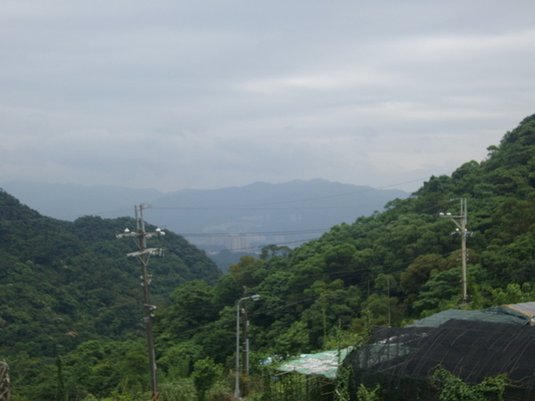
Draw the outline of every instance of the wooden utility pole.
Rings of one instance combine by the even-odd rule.
[[[462,303],[464,304],[468,303],[467,278],[467,259],[466,238],[469,233],[466,227],[467,223],[467,202],[466,198],[461,198],[461,207],[460,226],[461,246],[462,272]]]
[[[162,255],[162,249],[158,248],[147,248],[147,239],[156,236],[162,236],[166,233],[158,228],[153,232],[146,232],[143,211],[149,205],[141,204],[135,206],[136,228],[136,232],[131,232],[127,227],[122,234],[115,235],[119,238],[131,237],[135,239],[139,251],[126,254],[127,256],[137,258],[141,266],[141,284],[143,288],[143,292],[144,320],[146,324],[149,367],[151,381],[152,401],[160,401],[157,383],[155,348],[154,341],[152,320],[154,316],[153,313],[157,306],[151,304],[150,300],[149,287],[151,281],[148,272],[148,263],[152,255]]]
[[[467,255],[466,240],[470,233],[467,228],[467,198],[460,198],[460,214],[455,216],[450,213],[440,213],[440,217],[450,218],[457,227],[455,234],[461,235],[461,275],[462,293],[461,304],[468,304],[467,277]]]
[[[388,327],[391,327],[391,309],[390,290],[390,276],[388,275],[386,276],[387,280],[387,291],[388,309],[388,315],[387,317]]]

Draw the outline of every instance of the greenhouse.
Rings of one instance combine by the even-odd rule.
[[[437,368],[442,368],[454,374],[468,384],[476,384],[491,376],[505,375],[508,383],[505,392],[505,399],[515,401],[535,401],[535,305],[535,301],[478,310],[449,309],[416,321],[404,328],[377,328],[364,345],[354,349],[348,348],[304,355],[284,362],[276,368],[281,372],[299,374],[310,378],[314,377],[335,381],[342,365],[350,372],[349,393],[354,398],[360,383],[372,389],[379,385],[385,399],[392,401],[438,400],[437,389],[430,381],[430,377]]]
[[[534,302],[524,304],[508,305],[481,311],[447,310],[418,321],[405,328],[383,328],[375,330],[367,344],[350,353],[343,363],[352,373],[350,385],[353,394],[361,383],[369,387],[380,385],[389,400],[437,400],[436,388],[431,384],[429,378],[437,368],[443,368],[457,376],[465,382],[473,384],[480,383],[486,378],[504,374],[507,378],[506,399],[524,401],[535,400],[535,328],[533,324]]]

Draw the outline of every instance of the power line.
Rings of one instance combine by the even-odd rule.
[[[258,204],[255,206],[243,205],[221,206],[207,206],[203,207],[197,206],[155,206],[151,208],[155,210],[177,210],[192,211],[190,210],[206,211],[215,210],[213,211],[224,210],[228,211],[245,210],[260,210],[264,211],[281,210],[334,210],[332,209],[341,210],[339,209],[353,210],[355,207],[347,206],[305,206],[297,205],[293,207],[265,207],[264,204]],[[280,201],[286,203],[295,202],[293,201]]]
[[[326,233],[335,226],[345,222],[341,222],[330,227],[306,230],[295,230],[264,232],[261,231],[257,232],[243,232],[227,233],[223,232],[213,233],[177,233],[181,236],[191,238],[247,238],[257,236],[290,236],[312,234],[318,234],[313,238],[303,238],[299,240],[289,241],[278,241],[273,244],[278,245],[282,245],[301,244],[313,240]],[[262,249],[266,244],[261,244],[263,245],[249,246],[231,249],[234,252],[253,252]],[[431,206],[420,210],[419,209],[419,214],[421,214],[432,210],[436,210],[436,206]]]
[[[179,235],[186,237],[243,237],[266,236],[288,236],[306,234],[311,234],[322,233],[331,228],[329,227],[324,228],[301,230],[275,231],[242,232],[226,232],[204,233],[200,232],[184,233],[176,233]]]
[[[222,206],[208,206],[204,207],[196,206],[151,206],[151,209],[160,210],[183,210],[188,211],[197,210],[201,211],[214,210],[295,210],[295,207],[289,207],[267,208],[265,206],[300,202],[317,200],[341,197],[361,194],[378,190],[392,188],[397,186],[422,181],[430,177],[422,177],[416,179],[382,186],[374,188],[370,187],[365,187],[360,190],[335,194],[289,200],[280,200],[269,202],[250,204]],[[302,210],[321,210],[346,209],[353,209],[350,207],[328,207],[324,206],[310,207],[306,207],[298,206]],[[87,214],[97,216],[107,214],[105,215],[114,214],[118,211],[124,211],[124,208],[113,210],[97,211]],[[4,207],[18,207],[23,204],[18,205],[4,205]],[[74,219],[82,216],[69,216]]]
[[[301,244],[309,241],[313,241],[317,239],[318,238],[314,238],[310,239],[303,239],[299,240],[282,242],[278,242],[274,244],[269,244],[272,245],[276,245],[278,246],[296,244]],[[245,252],[249,251],[260,250],[264,248],[267,244],[263,244],[265,245],[261,245],[232,249],[232,252]]]

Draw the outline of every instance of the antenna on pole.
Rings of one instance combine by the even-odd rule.
[[[450,213],[439,213],[440,217],[451,219],[457,227],[456,231],[451,234],[457,234],[461,236],[461,254],[462,264],[461,268],[462,276],[461,282],[462,286],[462,297],[461,302],[463,305],[468,303],[467,280],[467,259],[466,238],[472,233],[467,230],[467,198],[460,198],[460,215],[455,216]]]
[[[133,232],[126,228],[123,233],[115,235],[119,239],[129,237],[134,238],[139,251],[128,253],[127,256],[137,258],[141,266],[141,284],[143,288],[143,302],[145,315],[144,320],[146,324],[150,375],[151,379],[152,401],[160,401],[157,383],[155,349],[153,332],[152,327],[153,312],[157,307],[151,304],[149,290],[150,280],[148,272],[148,263],[152,255],[162,256],[162,248],[147,248],[147,239],[157,236],[164,236],[165,232],[159,228],[152,232],[145,232],[145,223],[143,217],[143,210],[150,206],[146,204],[141,204],[134,207],[136,222],[136,231]]]

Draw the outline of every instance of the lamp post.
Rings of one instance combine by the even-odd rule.
[[[240,383],[240,303],[246,300],[252,299],[254,301],[258,301],[261,295],[255,294],[253,295],[241,298],[237,301],[236,308],[236,348],[235,371],[235,383],[234,400],[241,400]]]

